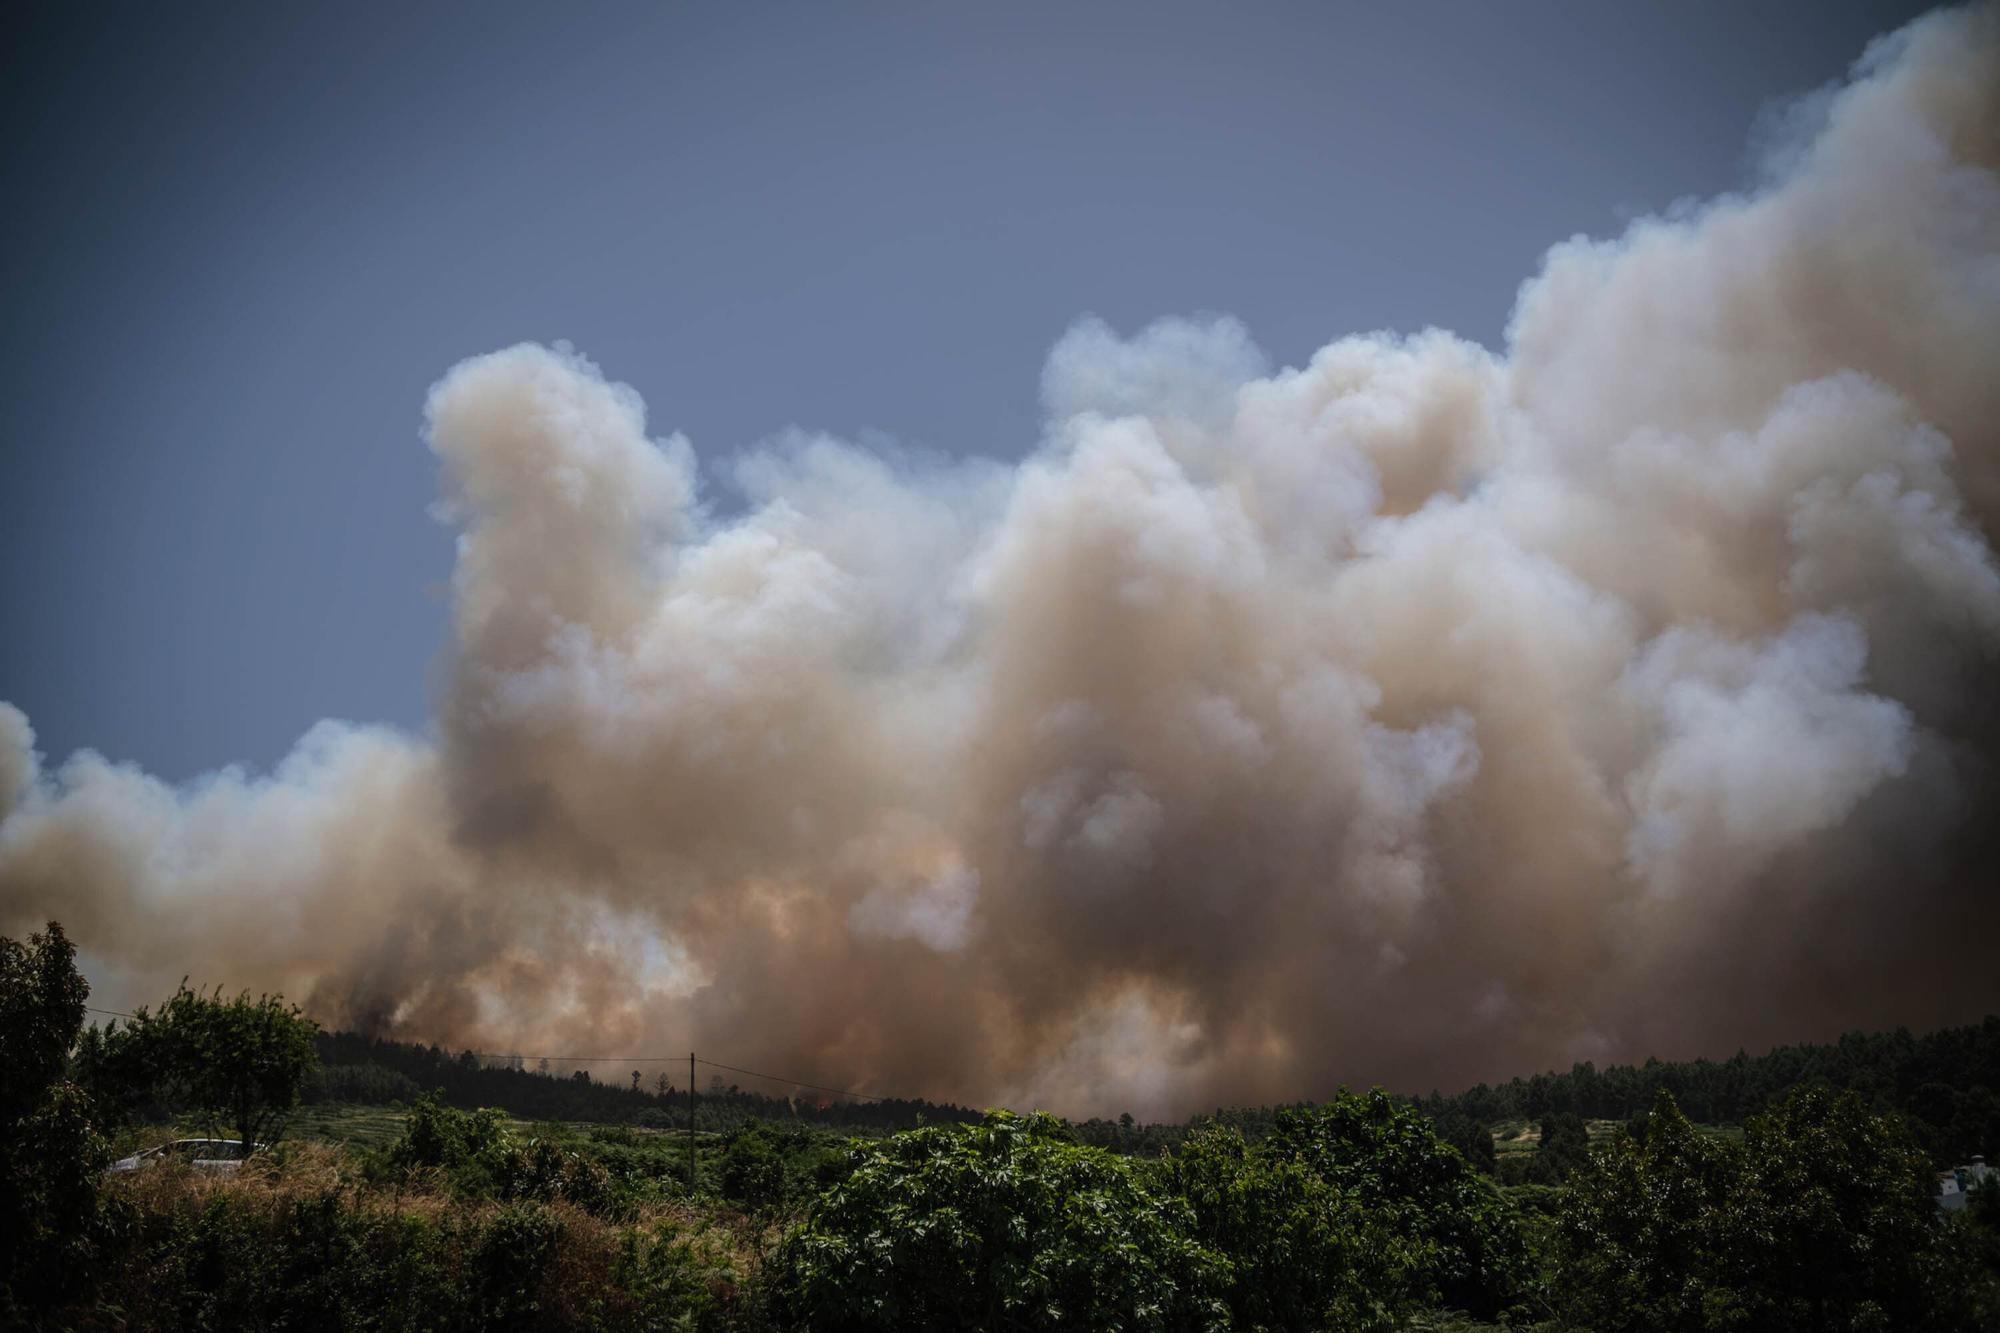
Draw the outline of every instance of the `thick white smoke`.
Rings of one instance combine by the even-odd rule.
[[[1554,249],[1521,294],[1503,356],[1442,333],[1348,337],[1275,374],[1237,323],[1165,321],[1128,340],[1087,321],[1060,340],[1043,374],[1046,440],[1020,465],[865,450],[827,437],[792,435],[736,458],[728,480],[748,506],[717,518],[685,439],[651,439],[640,399],[569,349],[519,346],[459,364],[433,389],[426,416],[458,544],[449,685],[434,739],[324,722],[268,777],[229,770],[178,789],[87,752],[45,772],[24,716],[0,704],[0,929],[63,920],[111,1001],[155,999],[183,975],[299,995],[324,1021],[492,1050],[685,1051],[879,1091],[1163,1113],[1380,1081],[1412,1090],[1594,1058],[1718,1051],[1856,1026],[1960,1020],[2000,1004],[2000,974],[1943,955],[1997,927],[1993,691],[2000,605],[2000,9],[1939,13],[1876,45],[1759,191]]]

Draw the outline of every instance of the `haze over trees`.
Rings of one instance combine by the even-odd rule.
[[[2000,1189],[1978,1188],[1963,1213],[1940,1214],[1921,1120],[1879,1101],[1913,1079],[1916,1105],[1953,1107],[1930,1078],[1938,1051],[1978,1068],[2000,1034],[2000,1021],[1915,1039],[1898,1033],[1782,1052],[1736,1084],[1770,1094],[1734,1140],[1690,1121],[1663,1085],[1648,1112],[1593,1144],[1579,1111],[1542,1110],[1542,1182],[1508,1187],[1459,1147],[1470,1112],[1446,1107],[1436,1129],[1425,1100],[1343,1092],[1325,1103],[1237,1110],[1170,1127],[994,1112],[898,1129],[879,1104],[854,1103],[846,1141],[784,1101],[722,1088],[701,1130],[692,1191],[684,1135],[645,1129],[661,1098],[628,1082],[524,1072],[419,1048],[318,1033],[281,999],[180,992],[127,1027],[85,1030],[86,990],[60,927],[0,943],[0,1054],[8,1059],[0,1128],[1,1323],[79,1326],[159,1327],[870,1329],[1387,1330],[1417,1323],[1580,1330],[1974,1330],[2000,1316]],[[268,1138],[310,1073],[314,1046],[384,1059],[312,1073],[318,1095],[416,1086],[404,1068],[455,1073],[457,1092],[562,1097],[610,1124],[533,1123],[424,1092],[389,1110],[395,1136],[374,1149],[289,1141],[198,1187],[184,1165],[104,1176],[112,1140],[166,1133],[131,1119],[223,1116]],[[1818,1078],[1779,1090],[1776,1071],[1823,1067],[1834,1052],[1859,1087],[1839,1091]],[[1583,1097],[1594,1075],[1519,1080],[1536,1098]],[[1659,1081],[1710,1081],[1707,1065],[1647,1065]]]

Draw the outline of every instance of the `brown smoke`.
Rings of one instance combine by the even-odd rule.
[[[1166,1113],[1378,1081],[1413,1090],[1593,1059],[1718,1052],[1854,1027],[1957,1021],[1999,1006],[1994,684],[2000,609],[2000,9],[1935,14],[1874,47],[1758,191],[1637,225],[1615,242],[1567,241],[1522,290],[1503,357],[1442,332],[1350,337],[1275,375],[1234,322],[1163,322],[1129,340],[1086,322],[1056,345],[1045,372],[1046,442],[1019,466],[870,452],[825,437],[788,437],[735,460],[740,515],[707,508],[686,441],[649,439],[639,398],[567,349],[523,345],[459,364],[433,390],[426,414],[458,540],[449,682],[434,738],[324,722],[268,777],[229,770],[179,789],[86,752],[45,773],[24,716],[0,704],[0,929],[62,918],[111,1002],[155,999],[182,976],[293,993],[325,1021],[500,1051],[684,1052],[877,1091]]]

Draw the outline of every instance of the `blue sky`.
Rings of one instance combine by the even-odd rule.
[[[266,765],[323,715],[424,726],[451,558],[449,534],[429,518],[435,463],[418,438],[425,389],[458,359],[525,339],[567,339],[646,397],[655,434],[685,430],[708,461],[792,424],[964,453],[1019,455],[1036,443],[1038,368],[1053,340],[1085,313],[1127,332],[1163,314],[1234,313],[1280,364],[1353,330],[1444,326],[1497,347],[1515,290],[1549,243],[1746,182],[1764,109],[1825,82],[1917,6],[1797,4],[647,6],[13,6],[5,19],[0,231],[7,313],[0,346],[0,697],[25,709],[51,756],[86,745],[176,779],[232,761]]]

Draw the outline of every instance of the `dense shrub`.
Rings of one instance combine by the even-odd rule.
[[[1345,1094],[1320,1107],[1281,1109],[1268,1138],[1253,1146],[1234,1129],[1216,1126],[1197,1134],[1156,1168],[1162,1188],[1186,1198],[1195,1210],[1198,1238],[1232,1261],[1230,1305],[1238,1327],[1284,1329],[1390,1327],[1414,1309],[1440,1304],[1490,1317],[1509,1307],[1525,1284],[1527,1258],[1517,1220],[1493,1188],[1412,1109],[1377,1091],[1364,1096]]]
[[[1502,1182],[1511,1185],[1559,1185],[1586,1160],[1589,1150],[1588,1128],[1583,1118],[1571,1112],[1553,1112],[1543,1116],[1539,1125],[1539,1140],[1534,1153],[1511,1157],[1499,1174]]]
[[[522,1202],[503,1209],[486,1229],[473,1255],[474,1284],[478,1293],[478,1323],[485,1328],[526,1328],[551,1321],[542,1318],[544,1277],[558,1243],[558,1223],[542,1205]]]
[[[302,1162],[222,1181],[171,1168],[122,1179],[111,1195],[122,1229],[103,1257],[102,1285],[94,1301],[65,1310],[57,1324],[84,1328],[404,1330],[724,1328],[740,1311],[731,1237],[657,1218],[640,1227],[610,1226],[567,1205],[526,1201],[498,1204],[431,1195],[360,1190],[327,1176],[324,1155],[305,1154]]]
[[[1404,1303],[1405,1277],[1386,1283],[1384,1269],[1390,1267],[1389,1238],[1373,1227],[1360,1203],[1305,1166],[1259,1154],[1236,1129],[1216,1126],[1197,1132],[1156,1169],[1162,1191],[1187,1199],[1196,1217],[1196,1238],[1231,1262],[1231,1280],[1226,1296],[1235,1328],[1248,1329],[1381,1328]]]
[[[819,1198],[805,1224],[782,1244],[768,1268],[772,1314],[782,1327],[859,1330],[1066,1329],[1124,1330],[1221,1328],[1228,1317],[1220,1299],[1228,1266],[1188,1237],[1191,1218],[1184,1203],[1149,1193],[1126,1160],[1070,1142],[1054,1118],[991,1112],[978,1126],[922,1128],[853,1149],[850,1175]]]
[[[1639,1137],[1624,1135],[1571,1177],[1559,1229],[1563,1273],[1556,1293],[1572,1319],[1607,1332],[1656,1328],[1789,1330],[1952,1329],[1976,1326],[1964,1296],[1977,1285],[1961,1242],[1964,1223],[1938,1216],[1928,1164],[1898,1120],[1871,1114],[1854,1094],[1807,1088],[1796,1091],[1773,1113],[1750,1120],[1741,1146],[1704,1136],[1663,1093]]]
[[[770,1208],[784,1201],[787,1191],[785,1166],[771,1133],[762,1126],[749,1126],[730,1134],[724,1150],[722,1172],[723,1193],[727,1199],[747,1208]]]
[[[1458,1111],[1452,1111],[1434,1120],[1434,1128],[1439,1139],[1457,1149],[1475,1169],[1489,1175],[1494,1174],[1496,1167],[1496,1152],[1492,1135],[1485,1125]]]
[[[599,1163],[544,1138],[534,1138],[517,1148],[510,1147],[500,1158],[500,1192],[503,1198],[543,1201],[564,1201],[597,1215],[610,1216],[622,1210],[611,1173]]]
[[[108,1155],[91,1098],[64,1076],[65,1059],[81,1027],[88,988],[74,966],[74,950],[59,926],[51,922],[45,933],[31,936],[26,945],[0,937],[0,1325],[27,1321],[28,1313],[80,1291],[89,1277],[99,1230],[97,1198],[98,1173]]]
[[[567,1202],[601,1216],[619,1212],[623,1204],[611,1172],[603,1165],[542,1136],[519,1142],[507,1127],[503,1112],[490,1108],[464,1112],[442,1104],[435,1096],[419,1095],[412,1107],[403,1135],[387,1152],[388,1167],[405,1179],[425,1169],[441,1173],[460,1194],[512,1201]]]
[[[737,1277],[724,1257],[711,1246],[703,1244],[701,1236],[670,1224],[660,1224],[649,1230],[633,1229],[624,1232],[612,1277],[642,1318],[642,1326],[716,1330],[735,1326]]]
[[[473,1321],[461,1269],[462,1228],[433,1226],[404,1217],[351,1207],[336,1188],[254,1198],[234,1192],[177,1193],[152,1187],[120,1210],[127,1222],[122,1244],[109,1258],[97,1306],[81,1314],[84,1322],[118,1326],[130,1319],[151,1329],[285,1328],[325,1330],[466,1327]]]

